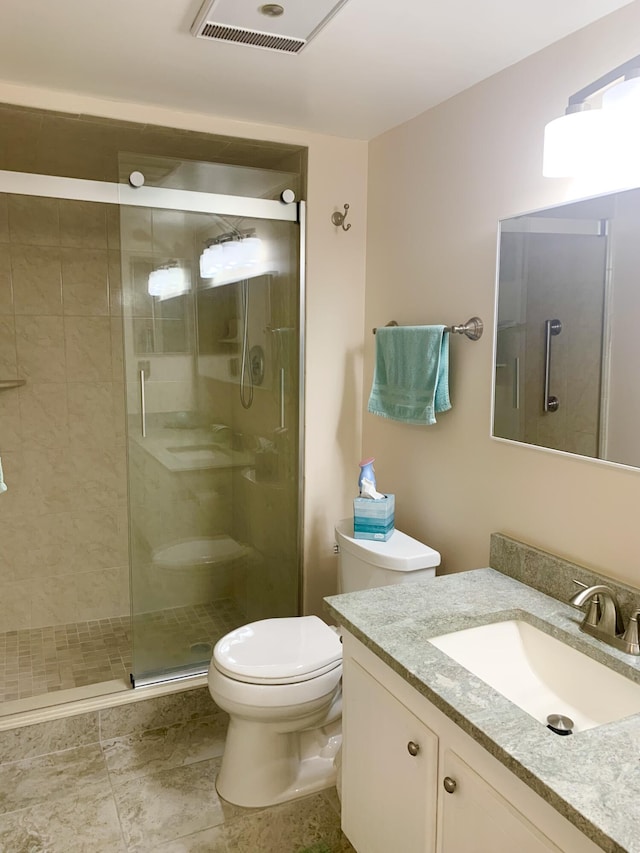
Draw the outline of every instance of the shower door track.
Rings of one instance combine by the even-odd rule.
[[[74,200],[118,205],[168,209],[199,213],[206,213],[294,222],[300,222],[299,203],[287,203],[277,200],[254,198],[159,187],[132,187],[126,184],[88,180],[74,178],[0,170],[0,192],[21,195]]]

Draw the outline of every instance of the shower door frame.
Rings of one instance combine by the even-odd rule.
[[[298,313],[299,335],[298,362],[298,416],[297,575],[298,614],[302,612],[304,578],[302,567],[304,503],[305,411],[305,333],[306,311],[306,201],[286,201],[147,186],[134,187],[128,184],[33,173],[0,170],[0,193],[99,203],[123,206],[175,210],[291,222],[299,224],[298,255]],[[172,674],[165,678],[141,682],[138,686],[170,682],[201,675],[204,670]],[[129,578],[132,571],[131,550],[129,546]],[[130,504],[128,500],[128,516],[130,516]]]

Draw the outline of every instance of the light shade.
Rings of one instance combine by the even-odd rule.
[[[571,112],[548,123],[545,128],[544,141],[543,176],[548,177],[568,177],[583,174],[599,161],[604,152],[604,134],[605,128],[602,109],[583,109],[578,111]]]
[[[160,301],[182,295],[190,290],[190,277],[185,269],[177,265],[171,265],[169,266],[163,266],[151,272],[148,279],[148,294],[161,300]]]
[[[233,283],[264,274],[265,268],[263,261],[263,244],[259,237],[245,237],[241,239],[227,240],[223,243],[213,244],[204,250],[200,258],[200,272],[201,278],[207,281],[207,287],[215,287]]]

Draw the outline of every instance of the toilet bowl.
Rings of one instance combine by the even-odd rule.
[[[338,634],[314,616],[260,620],[231,632],[216,643],[208,677],[209,690],[216,704],[231,715],[222,765],[215,785],[220,796],[236,805],[256,807],[276,804],[326,788],[335,782],[334,758],[340,743],[342,653]]]
[[[337,760],[341,745],[341,700],[342,648],[338,632],[314,615],[261,620],[239,628],[223,637],[215,646],[208,677],[209,690],[215,702],[230,715],[226,745],[216,786],[221,797],[237,806],[262,807],[286,801],[332,786],[337,780]],[[336,526],[335,533],[339,551],[339,586],[343,592],[431,578],[441,560],[438,552],[397,530],[386,542],[354,539],[351,519],[345,519]]]

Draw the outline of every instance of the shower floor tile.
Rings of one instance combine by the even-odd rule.
[[[132,637],[131,620],[129,616],[0,633],[0,703],[112,680],[122,680],[128,684],[132,666]],[[190,647],[205,643],[205,651],[226,633],[244,622],[243,616],[232,601],[224,600],[211,603],[135,615],[136,667],[140,671],[140,660],[154,659],[157,668],[177,666],[190,661],[190,656],[197,657],[198,651],[192,652]]]

